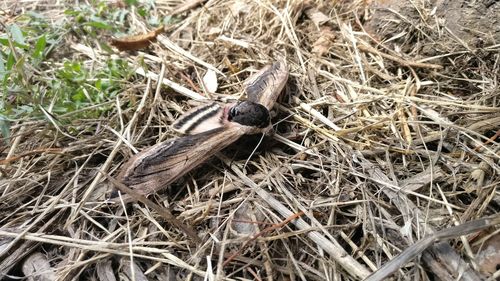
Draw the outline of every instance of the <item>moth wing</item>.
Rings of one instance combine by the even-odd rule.
[[[270,68],[271,68],[271,65],[266,65],[261,69],[257,72],[253,74],[244,82],[245,91],[248,100],[254,102],[259,103],[259,101],[260,95],[262,91],[261,87],[263,87],[262,79]]]
[[[284,60],[280,60],[270,65],[265,67],[255,74],[250,77],[245,83],[245,90],[248,100],[264,105],[269,110],[271,110],[278,97],[285,85],[288,78],[288,68]]]
[[[118,177],[120,181],[141,194],[146,195],[164,188],[169,184],[187,173],[207,160],[216,153],[235,141],[246,132],[240,128],[229,126],[230,127],[218,128],[209,131],[194,135],[188,135],[178,138],[160,143],[137,154],[130,159],[124,166]]]
[[[172,124],[172,128],[176,131],[183,134],[196,134],[204,132],[223,127],[223,107],[216,103],[211,103],[209,104],[205,104],[191,109],[183,114]]]

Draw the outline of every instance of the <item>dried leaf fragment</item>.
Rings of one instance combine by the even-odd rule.
[[[27,257],[22,266],[22,270],[24,274],[28,277],[27,280],[34,280],[45,281],[56,280],[56,277],[54,269],[51,266],[46,256],[39,252],[36,252]]]
[[[312,20],[315,25],[319,28],[322,25],[330,20],[330,19],[328,16],[321,12],[315,9],[314,9],[310,8],[312,9],[307,9],[305,12],[308,18]]]
[[[212,94],[216,92],[218,88],[218,84],[217,77],[215,71],[208,69],[206,73],[203,77],[203,83],[205,88],[208,93]]]
[[[255,211],[249,203],[245,202],[238,208],[234,214],[233,222],[231,222],[231,226],[234,231],[236,235],[251,236],[257,233],[258,229],[254,221],[257,216]],[[259,220],[263,220],[262,215],[259,216]]]
[[[331,27],[327,26],[324,26],[320,28],[319,36],[317,40],[313,43],[312,53],[313,53],[319,56],[322,56],[328,53],[330,48],[333,46],[333,41],[334,43],[335,36]]]
[[[96,264],[96,270],[98,278],[101,281],[116,281],[116,279],[112,268],[111,261],[112,260],[108,260],[104,262],[100,262]]]
[[[229,57],[225,56],[222,61],[224,65],[228,68],[231,73],[234,74],[239,73],[237,72],[241,71],[237,66],[232,63],[231,62],[228,58]]]
[[[314,8],[310,8],[305,11],[306,16],[312,21],[318,30],[317,37],[315,41],[312,45],[312,53],[317,55],[322,56],[328,53],[329,49],[332,47],[335,37],[333,29],[330,25],[326,24],[330,19],[327,15]]]
[[[164,32],[164,26],[160,26],[160,27],[156,29],[145,34],[130,36],[119,38],[112,38],[110,43],[121,51],[130,51],[142,49],[148,47],[151,43],[155,41],[157,36]]]
[[[497,234],[490,237],[485,243],[481,245],[481,249],[476,257],[476,261],[479,267],[479,271],[485,274],[492,274],[496,272],[500,266],[500,234]]]

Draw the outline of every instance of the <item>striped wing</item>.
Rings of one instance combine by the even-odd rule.
[[[141,194],[146,195],[165,188],[166,186],[195,168],[207,160],[216,153],[238,139],[245,131],[238,127],[232,126],[219,128],[193,135],[188,135],[160,143],[137,154],[130,159],[124,166],[118,177],[120,181]]]
[[[193,108],[182,115],[172,124],[173,129],[178,132],[184,134],[196,134],[214,129],[223,127],[223,121],[224,107],[216,103],[207,104]]]
[[[288,68],[284,60],[281,60],[265,67],[250,77],[245,83],[245,91],[249,100],[264,105],[270,111],[284,87],[288,78]]]

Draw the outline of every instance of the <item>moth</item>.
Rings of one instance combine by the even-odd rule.
[[[138,153],[129,159],[122,168],[118,176],[119,181],[143,195],[147,195],[162,189],[204,162],[216,153],[228,146],[244,135],[248,134],[265,133],[270,129],[270,112],[288,79],[288,68],[284,60],[280,60],[268,65],[252,76],[243,84],[248,100],[225,104],[213,103],[194,108],[183,115],[172,125],[175,130],[186,135],[159,143]]]

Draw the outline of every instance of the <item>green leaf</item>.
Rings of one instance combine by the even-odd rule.
[[[10,133],[10,129],[8,123],[8,121],[0,115],[0,130],[4,141],[7,146],[9,142]]]
[[[9,46],[9,40],[5,37],[0,37],[0,44],[5,46]]]
[[[68,68],[69,69],[73,71],[78,73],[82,72],[82,67],[80,63],[75,63],[77,62],[69,63],[68,61],[68,64],[65,63],[65,67],[67,64]]]
[[[126,17],[129,13],[129,11],[127,10],[121,9],[123,10],[119,10],[115,12],[116,16],[115,17],[113,17],[117,19],[119,23],[124,23],[126,19]]]
[[[58,106],[57,105],[52,108],[52,112],[55,113],[61,114],[66,113],[71,111],[72,110],[68,108],[70,107]]]
[[[155,16],[151,16],[148,20],[148,23],[153,26],[158,26],[160,23],[159,19],[157,19],[159,18]]]
[[[16,70],[21,71],[23,71],[23,69],[25,66],[26,61],[26,57],[25,56],[21,56],[23,57],[18,58],[18,60],[15,65],[16,69]]]
[[[102,81],[101,79],[97,79],[97,81],[95,83],[95,87],[98,91],[102,91]]]
[[[12,111],[14,111],[16,115],[21,115],[25,114],[26,115],[32,113],[34,109],[33,108],[32,106],[26,105],[21,105],[19,106]]]
[[[40,59],[42,56],[46,46],[46,38],[45,34],[38,39],[35,45],[35,49],[33,53],[33,58],[38,59]]]
[[[66,11],[65,9],[64,14],[70,16],[75,16],[75,17],[81,14],[81,11],[74,10],[70,9],[67,10]]]
[[[84,94],[82,89],[78,89],[76,93],[74,95],[73,93],[72,100],[75,102],[80,103],[85,101],[86,99],[86,98],[85,94]]]
[[[175,24],[181,21],[181,19],[177,17],[173,16],[165,16],[163,20],[163,24],[166,26]]]
[[[103,22],[92,21],[92,22],[85,23],[86,26],[89,26],[101,29],[112,29],[112,27],[107,24]]]
[[[85,23],[85,25],[97,28],[110,30],[111,28],[112,30],[112,26],[107,23],[103,20],[97,17],[93,16],[92,16],[90,20],[92,21]]]
[[[137,10],[137,12],[140,16],[145,17],[147,13],[146,9],[142,7],[139,7]]]
[[[45,16],[44,15],[39,13],[35,11],[29,11],[25,13],[27,14],[25,15],[27,15],[34,19],[39,20],[45,20]]]
[[[108,53],[109,54],[114,54],[114,50],[108,45],[104,42],[98,42],[98,43],[103,50],[104,51]]]
[[[9,29],[10,29],[10,33],[15,42],[16,42],[22,45],[25,45],[25,42],[24,37],[21,30],[18,25],[14,24],[12,24]]]
[[[6,71],[4,59],[2,52],[0,52],[0,81],[3,81],[7,74],[7,69]]]
[[[125,2],[128,6],[133,5],[137,5],[138,3],[138,1],[136,0],[125,0]]]
[[[12,52],[10,52],[8,56],[7,61],[6,67],[7,71],[13,70],[12,69],[12,68],[15,63],[15,58]]]

